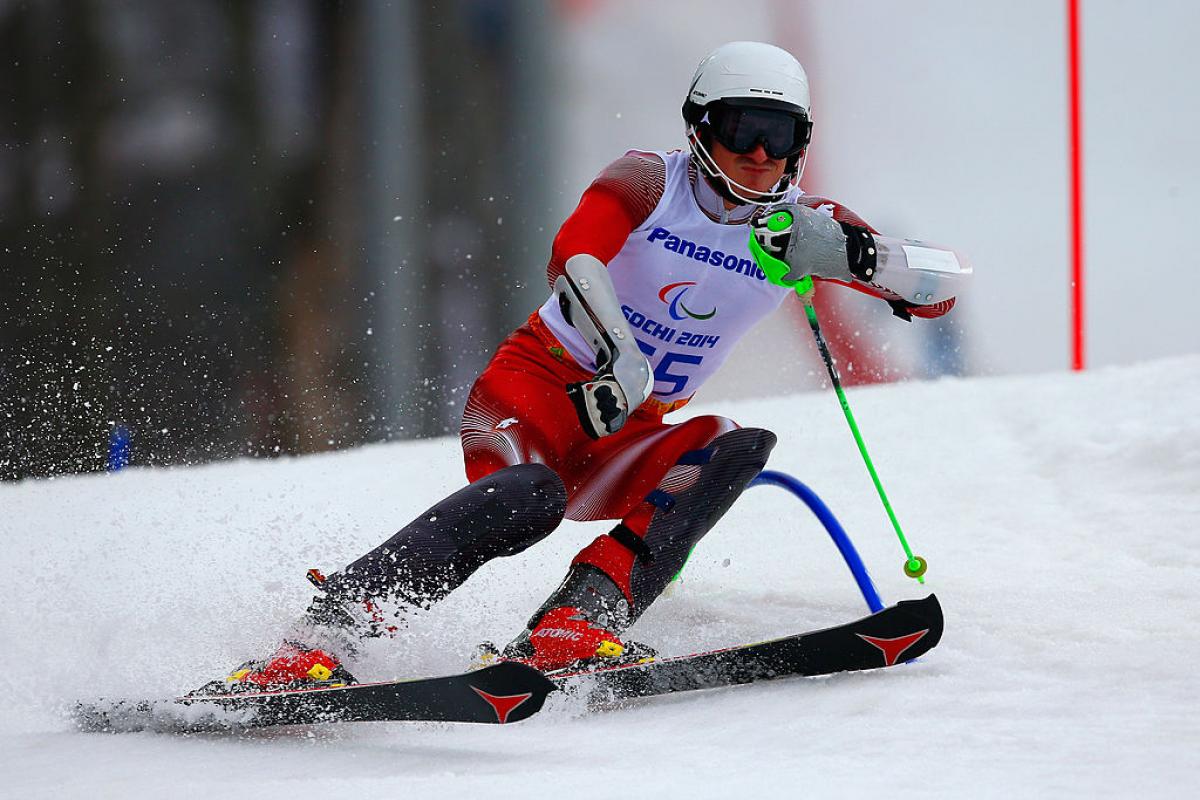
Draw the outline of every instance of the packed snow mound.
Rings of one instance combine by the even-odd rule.
[[[1194,710],[1200,605],[1200,356],[1083,373],[937,381],[852,389],[849,399],[913,549],[930,561],[926,588],[902,576],[903,557],[831,392],[693,408],[682,413],[719,413],[780,434],[769,467],[799,476],[822,496],[849,530],[887,603],[936,591],[947,613],[944,642],[919,663],[884,672],[785,681],[643,702],[594,715],[560,702],[528,722],[506,728],[397,723],[281,729],[237,738],[85,735],[75,732],[61,710],[80,697],[172,694],[198,685],[270,650],[310,596],[305,569],[332,571],[374,546],[465,480],[454,439],[380,445],[338,454],[0,484],[5,590],[0,616],[6,678],[0,693],[0,775],[12,797],[295,796],[563,796],[607,780],[616,794],[714,796],[737,790],[752,795],[1045,796],[1186,796],[1197,772],[1200,729]],[[819,523],[787,492],[765,487],[750,489],[699,547],[679,583],[629,633],[668,654],[755,640],[845,621],[867,613],[862,598]],[[459,671],[482,639],[505,643],[561,579],[572,555],[607,525],[567,523],[527,553],[488,564],[446,602],[414,618],[399,638],[372,646],[367,679]]]

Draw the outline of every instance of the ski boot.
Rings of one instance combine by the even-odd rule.
[[[617,634],[590,619],[584,612],[575,607],[565,606],[548,610],[534,626],[511,643],[498,655],[498,659],[518,661],[548,674],[568,670],[582,670],[652,660],[656,654],[652,649],[639,643],[623,641]]]
[[[548,610],[531,630],[527,631],[506,647],[500,656],[507,660],[516,660],[545,672],[555,671],[582,664],[594,659],[606,659],[620,657],[625,652],[625,645],[616,634],[588,619],[580,609],[568,606]]]
[[[355,683],[355,679],[335,656],[321,649],[311,648],[301,642],[285,641],[268,660],[245,662],[222,681],[213,681],[190,694],[194,695],[235,694],[338,687]]]
[[[291,636],[326,650],[343,654],[347,660],[355,660],[364,641],[369,639],[394,636],[404,622],[398,611],[390,620],[379,604],[369,599],[352,599],[336,589],[331,590],[327,579],[318,569],[309,569],[307,579],[319,590],[302,616],[293,627]]]
[[[346,664],[358,661],[362,644],[367,639],[394,635],[398,628],[398,618],[390,622],[379,606],[369,600],[350,600],[328,590],[325,576],[315,569],[308,571],[308,579],[320,590],[301,617],[293,625],[274,654],[266,659],[245,662],[223,680],[211,681],[190,694],[200,695],[324,688],[356,683]]]
[[[654,657],[654,651],[642,645],[623,641],[617,632],[626,630],[630,623],[629,602],[614,581],[605,573],[593,565],[576,563],[569,570],[566,578],[532,618],[525,631],[498,654],[498,658],[519,661],[544,672],[591,668],[648,660]]]

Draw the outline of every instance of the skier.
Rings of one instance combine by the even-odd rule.
[[[876,263],[871,227],[835,201],[804,195],[798,185],[812,131],[807,75],[794,57],[777,47],[748,41],[722,45],[699,63],[682,108],[688,149],[663,152],[629,151],[602,171],[558,231],[547,270],[552,294],[500,347],[469,393],[460,433],[469,484],[430,509],[374,550],[328,578],[309,571],[320,591],[284,645],[268,659],[243,665],[224,682],[227,691],[353,682],[348,666],[363,638],[395,631],[379,601],[426,607],[448,595],[489,559],[521,553],[568,519],[618,521],[575,556],[562,583],[500,655],[546,670],[638,656],[640,651],[622,638],[681,568],[689,552],[763,468],[777,438],[767,430],[744,428],[721,416],[700,416],[672,424],[663,416],[684,406],[752,326],[776,308],[791,291],[768,282],[747,249],[752,230],[799,275],[848,286],[887,301],[899,316],[937,317],[953,307],[952,291],[933,272],[922,277],[920,302],[910,302],[909,275]],[[789,209],[797,222],[784,242],[759,223],[765,207]]]

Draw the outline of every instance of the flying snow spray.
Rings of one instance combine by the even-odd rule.
[[[821,330],[813,302],[814,285],[811,276],[806,275],[797,280],[788,280],[791,269],[785,262],[766,252],[752,233],[750,238],[749,247],[756,261],[771,283],[787,288],[793,288],[804,304],[805,313],[844,414],[871,478],[906,556],[904,567],[905,574],[923,584],[927,563],[924,558],[913,554],[875,469],[851,410],[826,341]],[[766,221],[766,228],[775,234],[784,231],[793,226],[794,220],[790,211],[780,210],[771,214]]]

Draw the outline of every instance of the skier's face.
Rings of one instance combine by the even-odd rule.
[[[711,148],[711,154],[718,167],[732,180],[754,191],[767,192],[772,190],[780,181],[786,167],[786,159],[773,159],[767,153],[762,143],[757,143],[753,149],[744,154],[736,154],[714,139]]]

